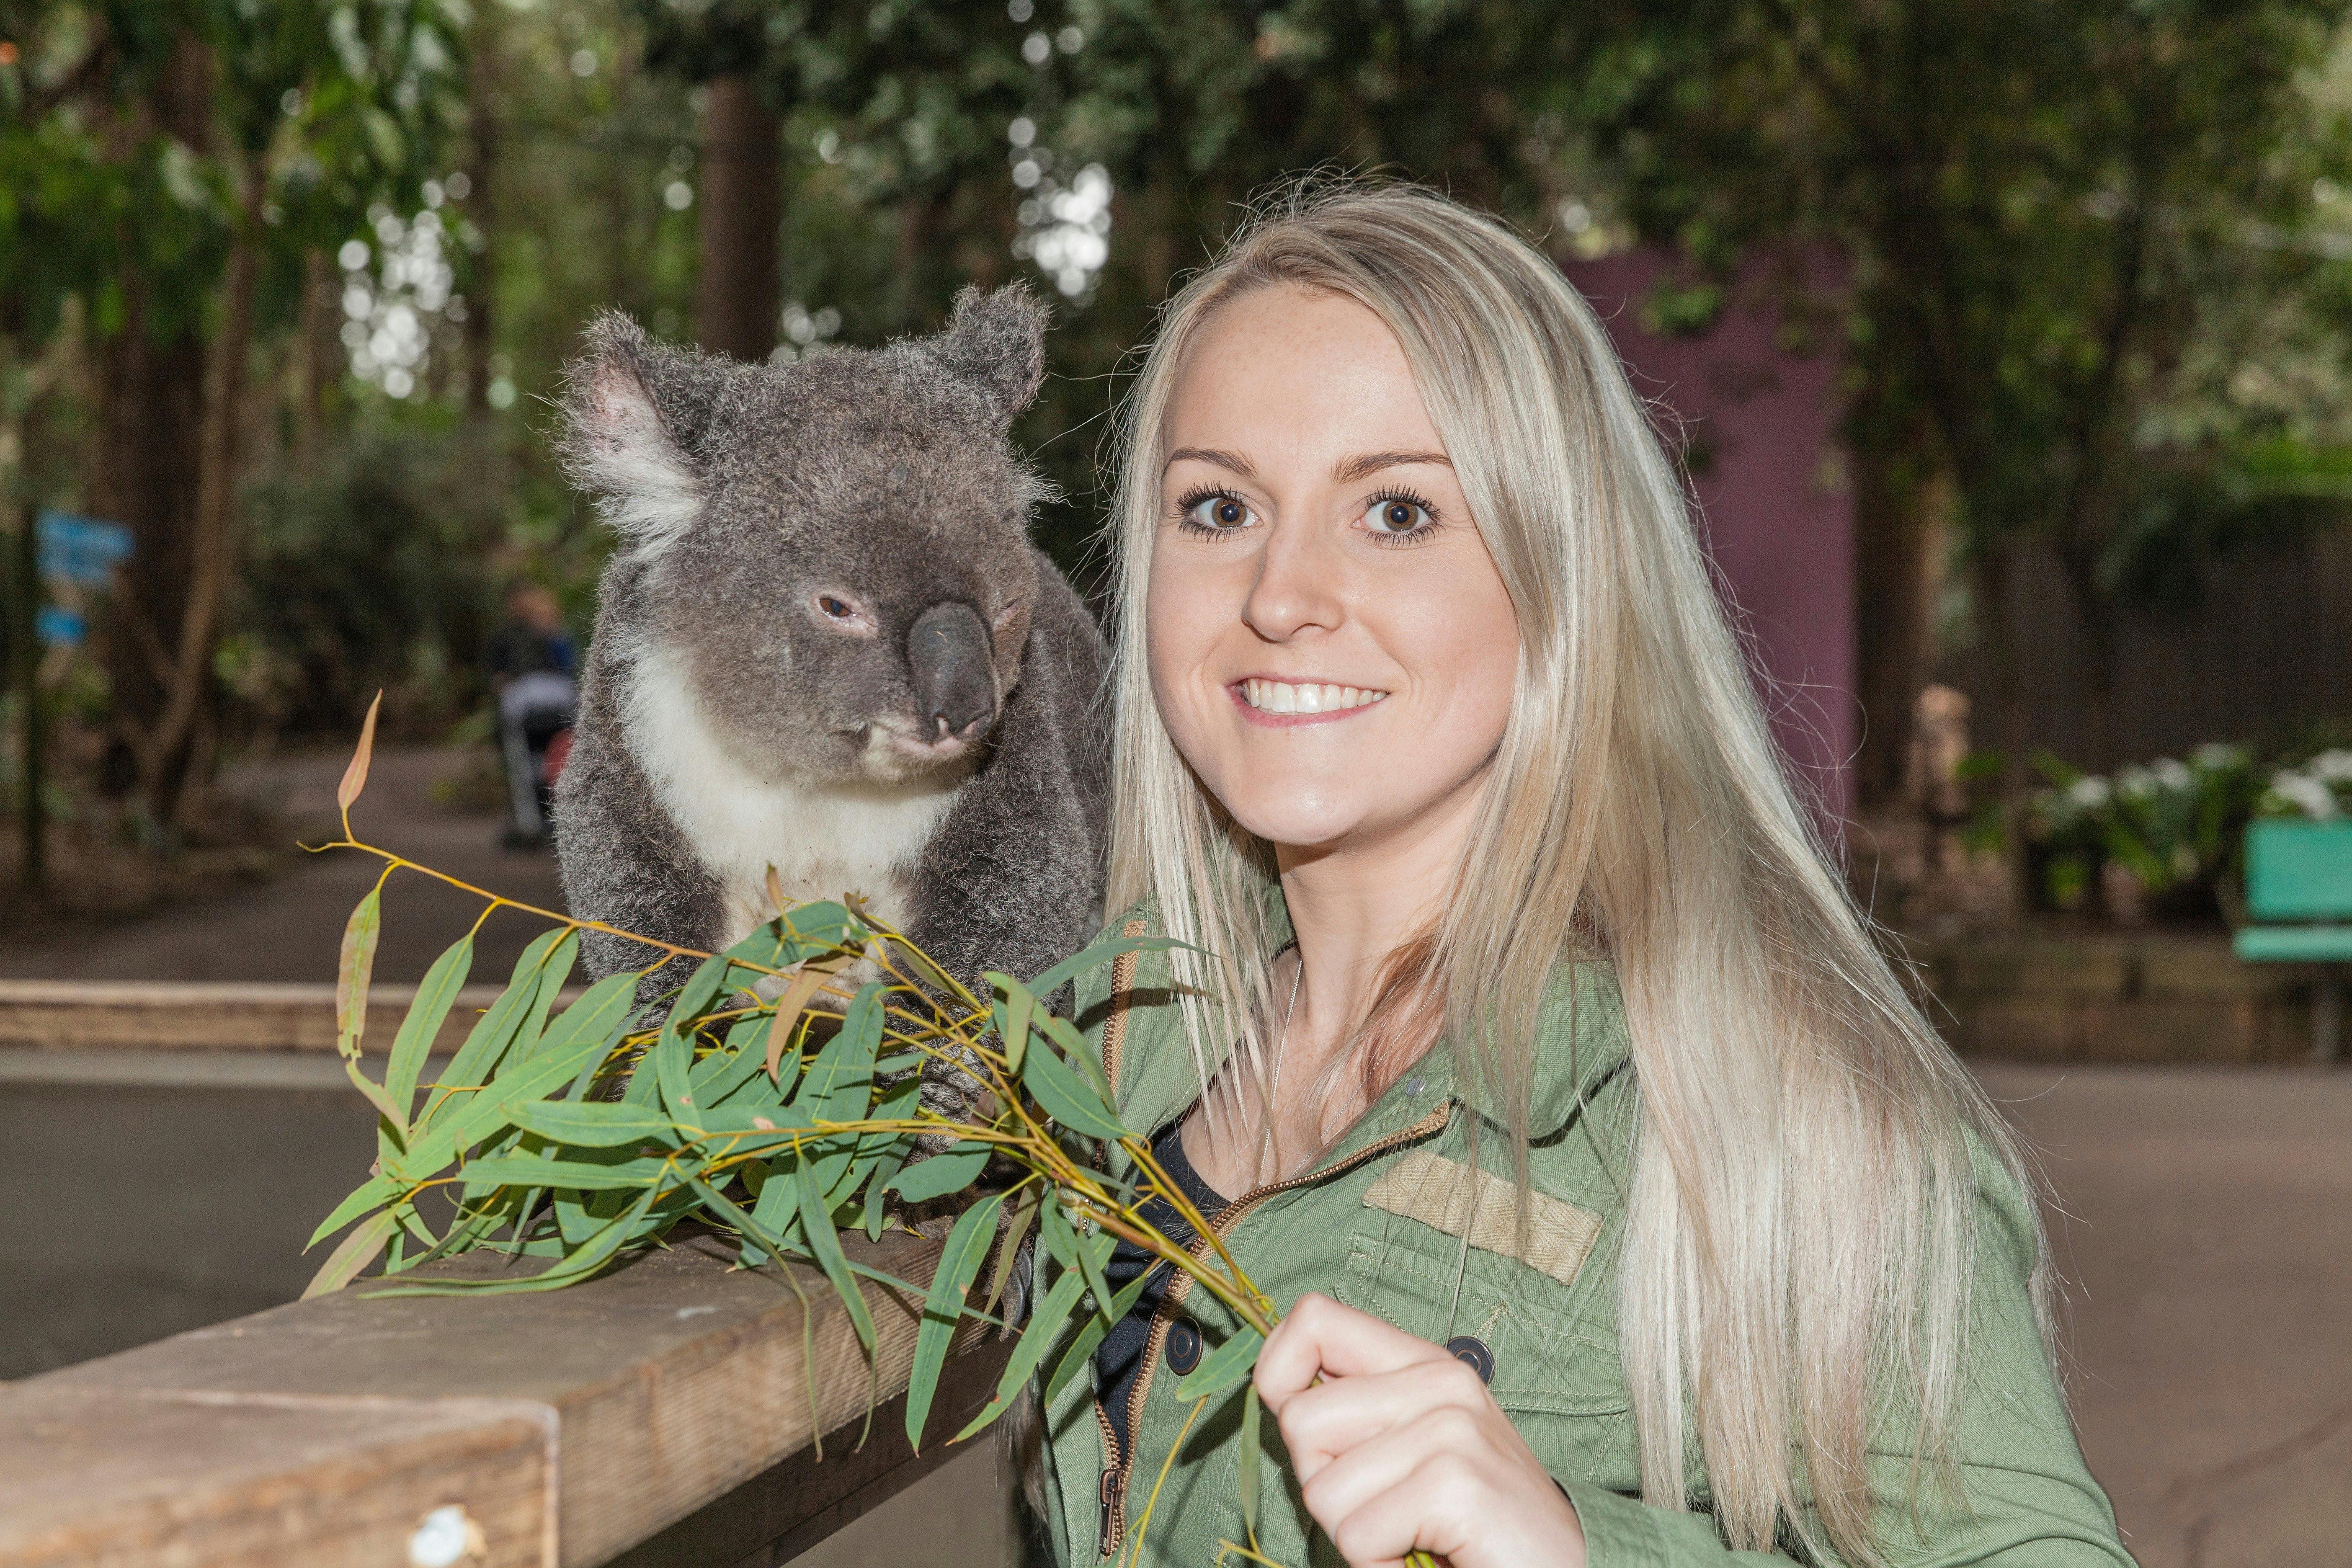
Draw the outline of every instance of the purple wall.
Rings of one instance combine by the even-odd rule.
[[[1850,805],[1851,761],[1857,741],[1853,564],[1853,510],[1837,439],[1836,359],[1830,352],[1803,357],[1774,346],[1780,321],[1766,266],[1759,261],[1741,269],[1726,308],[1706,333],[1694,337],[1656,337],[1641,327],[1643,300],[1671,260],[1657,250],[1637,249],[1564,268],[1606,324],[1639,395],[1673,412],[1664,427],[1671,442],[1676,418],[1696,460],[1693,476],[1706,542],[1769,684],[1765,698],[1780,743],[1811,783],[1835,824]],[[1825,260],[1815,264],[1808,287],[1832,287],[1836,272]]]

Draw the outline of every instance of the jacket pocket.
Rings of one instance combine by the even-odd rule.
[[[1333,1294],[1347,1304],[1372,1313],[1415,1335],[1441,1345],[1475,1340],[1492,1371],[1486,1381],[1497,1403],[1507,1411],[1577,1416],[1618,1415],[1630,1408],[1612,1325],[1592,1321],[1580,1305],[1595,1292],[1563,1285],[1549,1274],[1515,1258],[1471,1247],[1444,1231],[1402,1215],[1382,1215],[1350,1237],[1348,1261]]]

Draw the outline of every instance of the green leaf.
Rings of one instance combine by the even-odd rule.
[[[924,1308],[907,1393],[906,1432],[917,1453],[953,1333],[963,1314],[966,1300],[986,1256],[1003,1198],[994,1194],[966,1212],[958,1221],[946,1242]]]
[[[601,1269],[630,1237],[653,1204],[658,1190],[649,1186],[627,1211],[604,1223],[589,1238],[546,1270],[535,1275],[496,1279],[438,1279],[428,1282],[405,1282],[367,1293],[369,1297],[529,1293],[562,1288]]]
[[[825,1046],[808,1069],[792,1102],[795,1109],[815,1121],[847,1122],[865,1119],[871,1101],[872,1068],[884,1026],[883,986],[878,982],[862,988],[846,1011],[842,1029]],[[850,1141],[821,1156],[814,1173],[821,1196],[834,1194],[856,1150],[856,1141]]]
[[[405,1180],[422,1180],[436,1173],[457,1153],[511,1121],[516,1109],[542,1097],[577,1073],[583,1058],[609,1052],[616,1033],[632,1013],[636,976],[626,972],[600,981],[568,1008],[551,1029],[541,1048],[530,1058],[488,1089],[464,1097],[467,1103],[456,1112],[436,1118],[429,1135],[412,1144],[394,1170],[388,1162],[387,1173]]]
[[[863,921],[840,902],[827,900],[801,905],[779,914],[777,923],[784,933],[785,946],[780,955],[783,963],[793,963],[845,948],[862,946],[868,929]]]
[[[864,1196],[865,1232],[869,1242],[878,1242],[884,1227],[887,1205],[886,1194],[889,1179],[896,1173],[897,1163],[886,1157],[877,1162]]]
[[[706,1057],[693,1070],[690,1089],[697,1106],[705,1110],[720,1104],[763,1066],[765,1041],[773,1019],[768,1014],[738,1021],[730,1028],[723,1048]]]
[[[1240,1449],[1238,1458],[1238,1479],[1245,1530],[1255,1551],[1259,1501],[1261,1450],[1261,1400],[1254,1380],[1245,1393],[1240,1432]]]
[[[387,1176],[380,1174],[373,1177],[341,1201],[318,1226],[304,1246],[305,1251],[357,1216],[389,1201],[401,1191],[401,1184]]]
[[[1117,1140],[1129,1135],[1097,1094],[1080,1079],[1056,1052],[1048,1048],[1030,1052],[1022,1073],[1022,1082],[1049,1116],[1064,1127],[1095,1137]]]
[[[373,1215],[356,1228],[331,1252],[302,1292],[304,1300],[342,1289],[380,1253],[400,1226],[399,1216],[389,1209]]]
[[[951,1441],[962,1441],[990,1424],[1010,1407],[1066,1323],[1086,1284],[1081,1275],[1066,1271],[1038,1304],[1002,1375],[995,1396]]]
[[[381,881],[357,904],[349,919],[341,946],[337,991],[338,1050],[349,1060],[358,1058],[365,1025],[367,999],[373,960],[380,933]]]
[[[403,1121],[394,1110],[383,1088],[368,1079],[362,1071],[357,1058],[346,1058],[343,1064],[349,1079],[376,1110],[392,1136],[397,1140],[405,1130]]]
[[[876,1335],[871,1315],[860,1289],[851,1273],[838,1237],[824,1206],[814,1165],[803,1162],[797,1174],[802,1226],[812,1253],[840,1297],[861,1344],[870,1356],[875,1348]]]
[[[535,1187],[583,1191],[627,1189],[645,1186],[675,1171],[672,1162],[661,1158],[641,1158],[613,1163],[566,1161],[528,1156],[494,1156],[471,1162],[461,1168],[469,1194],[499,1186]]]
[[[656,1139],[668,1142],[677,1137],[669,1118],[640,1108],[617,1103],[547,1100],[514,1106],[514,1124],[558,1143],[577,1147],[610,1147]]]
[[[415,1126],[431,1128],[456,1100],[475,1098],[448,1091],[469,1089],[484,1081],[505,1055],[539,995],[539,977],[549,956],[565,933],[552,929],[533,940],[518,960],[508,984],[471,1030],[467,1038],[434,1086],[443,1093],[428,1100],[426,1110]]]
[[[1085,1279],[1099,1311],[1106,1310],[1113,1297],[1100,1266],[1117,1242],[1108,1233],[1099,1231],[1091,1236],[1081,1236],[1073,1226],[1059,1200],[1044,1205],[1041,1235],[1049,1254],[1067,1268],[1076,1268]]]
[[[1066,1019],[1050,1013],[1041,1013],[1034,1021],[1035,1026],[1062,1047],[1069,1063],[1081,1073],[1107,1106],[1117,1108],[1117,1097],[1109,1081],[1091,1049],[1075,1026]]]
[[[1031,1018],[1037,1000],[1031,991],[1011,976],[992,970],[983,974],[993,989],[992,1016],[1010,1071],[1019,1073],[1028,1041]]]
[[[683,987],[651,1049],[663,1100],[676,1116],[686,1117],[697,1104],[691,1089],[693,1041],[700,1016],[709,1009],[725,981],[731,963],[724,954],[704,961]]]
[[[396,1035],[385,1077],[385,1093],[395,1112],[394,1120],[404,1130],[408,1124],[417,1078],[457,997],[469,974],[473,952],[472,938],[469,933],[442,953],[428,970]]]
[[[1031,994],[1040,998],[1048,997],[1077,974],[1131,952],[1161,951],[1190,945],[1170,937],[1119,937],[1102,941],[1057,963],[1027,983]]]
[[[1147,1268],[1108,1304],[1108,1308],[1087,1317],[1050,1376],[1044,1398],[1048,1407],[1063,1388],[1088,1364],[1109,1329],[1130,1313],[1157,1268]]]
[[[906,1164],[889,1184],[909,1204],[925,1202],[966,1188],[980,1176],[993,1148],[989,1143],[960,1142],[940,1152]]]
[[[1178,1379],[1172,1390],[1180,1402],[1188,1403],[1222,1393],[1250,1375],[1265,1337],[1254,1329],[1244,1324],[1230,1339],[1205,1356],[1192,1372]]]
[[[518,1037],[523,1048],[517,1054],[527,1057],[540,1048],[539,1027],[571,977],[581,944],[577,930],[566,931],[540,969],[538,993],[531,1002]]]

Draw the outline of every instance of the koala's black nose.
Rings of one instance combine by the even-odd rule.
[[[958,602],[944,602],[927,610],[909,630],[908,646],[919,722],[927,742],[950,738],[976,739],[992,722],[997,710],[991,641],[985,622],[971,605]]]

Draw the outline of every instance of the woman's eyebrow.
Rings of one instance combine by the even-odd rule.
[[[1163,470],[1178,462],[1189,459],[1209,463],[1246,478],[1255,478],[1255,468],[1246,457],[1235,452],[1209,448],[1185,447],[1170,452],[1163,466]]]
[[[1335,464],[1333,473],[1336,480],[1341,483],[1354,482],[1385,468],[1411,465],[1435,465],[1450,467],[1450,458],[1443,452],[1391,452],[1365,453]]]

